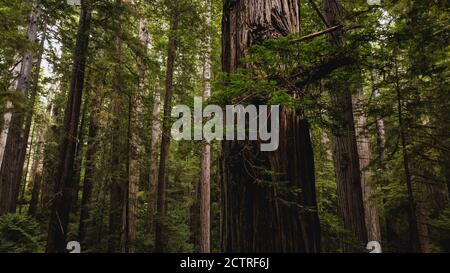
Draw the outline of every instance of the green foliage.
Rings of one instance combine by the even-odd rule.
[[[438,243],[441,247],[435,251],[439,251],[447,253],[450,251],[450,208],[446,208],[437,218],[432,221],[431,221],[430,225],[432,228],[432,234],[433,238],[438,238]]]
[[[0,217],[0,253],[12,252],[17,253],[31,253],[42,252],[44,249],[43,235],[42,228],[38,222],[32,218],[18,214],[7,214]]]

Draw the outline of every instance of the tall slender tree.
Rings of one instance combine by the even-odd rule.
[[[344,252],[352,252],[363,251],[364,247],[367,242],[367,233],[365,221],[359,159],[355,131],[352,100],[352,91],[346,79],[340,78],[327,82],[327,88],[330,92],[332,106],[336,124],[339,129],[335,130],[333,134],[334,156],[334,161],[337,185],[338,201],[339,210],[344,228],[350,231],[352,236],[356,239],[356,245],[348,242],[349,238],[345,238],[342,246]],[[329,26],[343,25],[343,7],[341,1],[337,0],[324,0],[324,16]],[[329,43],[334,46],[338,47],[342,45],[344,40],[342,29],[328,34]]]
[[[73,171],[77,140],[76,138],[78,131],[84,80],[84,74],[88,52],[89,34],[91,23],[91,10],[89,1],[82,0],[81,5],[80,16],[75,48],[73,56],[72,72],[69,91],[69,96],[65,112],[63,132],[62,138],[59,147],[60,152],[58,169],[56,173],[54,195],[52,203],[49,224],[46,251],[50,253],[57,252],[64,252],[65,248],[68,229],[70,209],[72,202],[74,188],[72,175]]]
[[[211,228],[211,217],[210,213],[211,201],[211,182],[210,178],[211,174],[211,146],[209,143],[205,143],[203,149],[201,163],[201,176],[199,196],[200,202],[200,234],[199,238],[200,246],[200,252],[209,254],[211,242],[210,236]],[[206,30],[205,45],[204,68],[204,83],[203,98],[208,99],[211,95],[211,21],[211,0],[206,0]]]
[[[160,94],[159,84],[156,84],[155,90],[153,96],[153,107],[152,111],[151,132],[150,166],[150,180],[149,187],[150,189],[148,199],[148,209],[151,221],[154,219],[154,214],[156,211],[156,207],[158,180],[158,151],[160,140],[160,131],[161,127],[160,116],[161,109]]]
[[[381,242],[381,232],[379,220],[379,213],[375,197],[375,189],[373,183],[370,179],[372,175],[370,171],[371,151],[370,139],[367,127],[368,126],[366,113],[364,105],[364,98],[363,89],[359,88],[353,96],[353,102],[355,114],[355,120],[358,152],[361,171],[361,185],[363,193],[363,198],[365,213],[365,219],[368,236],[368,240]]]
[[[166,214],[166,187],[167,171],[166,166],[168,159],[170,144],[170,131],[171,125],[170,121],[172,106],[172,100],[174,88],[173,82],[174,74],[174,68],[178,45],[177,33],[179,25],[179,19],[180,11],[175,7],[171,12],[171,24],[169,36],[166,74],[165,85],[165,92],[163,118],[161,146],[158,179],[157,204],[157,218],[155,228],[155,251],[160,252],[164,251],[165,239],[165,224],[164,222]]]
[[[129,243],[130,245],[129,252],[135,252],[135,248],[137,232],[137,213],[138,206],[137,199],[140,173],[139,156],[142,150],[142,143],[139,135],[140,129],[139,125],[142,115],[142,98],[145,93],[147,72],[146,68],[145,55],[147,53],[150,40],[149,36],[148,23],[146,19],[140,19],[138,28],[139,38],[142,48],[142,54],[145,56],[138,56],[137,73],[138,71],[138,87],[134,95],[132,93],[130,112],[131,122],[130,126],[131,132],[129,158],[129,217]]]

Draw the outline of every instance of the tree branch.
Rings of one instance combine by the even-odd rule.
[[[338,30],[343,28],[343,25],[337,25],[318,32],[307,35],[297,39],[293,39],[292,42],[302,42],[310,40],[322,35]]]
[[[300,78],[299,80],[295,81],[295,86],[298,88],[302,88],[307,85],[321,79],[330,74],[335,70],[342,67],[354,64],[356,62],[355,59],[349,56],[339,56],[331,59],[323,63],[318,66],[303,73],[299,73],[295,74],[290,77],[291,79]]]

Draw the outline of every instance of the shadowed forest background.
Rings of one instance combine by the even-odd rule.
[[[379,6],[360,0],[82,0],[80,5],[70,5],[64,0],[0,0],[0,252],[66,252],[67,241],[79,241],[83,252],[347,252],[365,252],[368,241],[379,241],[384,252],[450,252],[450,169],[449,2],[444,0],[382,0]],[[280,105],[280,145],[276,152],[260,152],[260,141],[175,141],[170,137],[172,107],[179,104],[193,106],[194,96],[203,96],[205,104]]]

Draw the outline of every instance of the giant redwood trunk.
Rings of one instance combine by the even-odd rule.
[[[69,219],[70,209],[74,192],[73,177],[72,178],[76,150],[79,121],[84,79],[85,64],[87,57],[88,46],[91,17],[91,11],[82,3],[75,49],[73,56],[73,66],[68,99],[65,114],[62,139],[59,148],[60,150],[59,163],[55,179],[55,187],[49,223],[46,251],[50,253],[59,252],[64,252],[65,250]]]
[[[15,213],[17,202],[20,186],[20,181],[22,173],[23,163],[21,164],[23,128],[25,114],[16,110],[16,112],[12,113],[10,121],[6,126],[10,126],[8,130],[2,163],[0,167],[0,215],[8,213]],[[23,57],[17,85],[16,91],[25,97],[28,95],[28,90],[31,80],[33,54],[33,50],[29,50]],[[27,35],[27,37],[30,43],[35,43],[37,38],[38,23],[39,17],[39,10],[32,12],[29,18],[29,25]]]
[[[222,251],[229,252],[320,252],[320,229],[316,206],[314,163],[309,124],[299,111],[284,107],[280,114],[280,145],[276,152],[260,152],[260,146],[258,142],[224,141],[222,146],[221,219],[221,237]],[[266,39],[275,38],[299,32],[300,28],[299,0],[225,0],[224,5],[223,26],[223,53],[222,60],[223,72],[234,73],[241,65],[241,60],[250,46]]]

